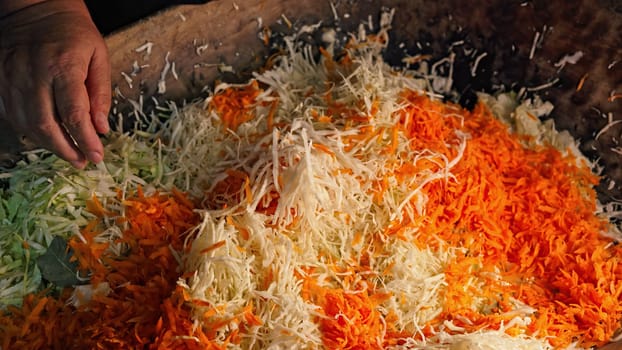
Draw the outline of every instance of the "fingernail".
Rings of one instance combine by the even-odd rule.
[[[85,164],[83,160],[75,160],[70,162],[74,168],[80,169],[84,168]]]
[[[95,117],[95,121],[97,126],[98,131],[103,134],[107,134],[109,131],[109,125],[107,116],[101,112],[98,112]]]
[[[103,159],[102,154],[98,152],[94,151],[88,153],[89,160],[96,164],[101,162]]]

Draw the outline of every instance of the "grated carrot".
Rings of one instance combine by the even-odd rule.
[[[462,130],[472,136],[464,154],[453,172],[457,181],[429,183],[424,189],[428,198],[427,213],[418,226],[421,233],[416,237],[426,245],[437,246],[439,237],[451,245],[467,247],[471,256],[456,260],[459,267],[454,280],[450,277],[446,294],[445,313],[439,319],[463,316],[472,323],[460,325],[473,331],[484,324],[497,328],[505,318],[501,309],[494,315],[473,314],[471,308],[478,293],[493,300],[499,300],[499,295],[509,295],[538,309],[529,331],[540,336],[553,336],[552,345],[564,347],[578,340],[583,346],[602,345],[620,328],[622,305],[618,297],[622,282],[622,271],[616,267],[622,253],[618,246],[606,247],[610,241],[599,234],[606,229],[607,222],[595,215],[595,193],[592,188],[599,180],[586,168],[578,168],[572,156],[565,156],[550,146],[529,149],[522,146],[520,137],[507,132],[506,126],[492,116],[490,111],[480,103],[471,114],[433,101],[419,95],[407,94],[405,98],[412,104],[403,113],[409,117],[411,125],[406,131],[415,143],[445,154],[449,159],[454,151],[446,145],[453,142],[452,130]],[[463,275],[466,267],[474,263],[472,257],[482,258],[482,266],[497,266],[502,268],[501,275],[512,283],[507,286],[493,284],[479,292],[463,288],[467,281]],[[464,128],[456,118],[441,117],[449,112],[464,114]],[[603,312],[602,304],[607,303],[607,312]],[[521,274],[521,280],[516,281],[515,274]]]
[[[259,88],[257,81],[253,81],[241,88],[232,88],[226,89],[222,92],[213,96],[210,105],[218,114],[224,127],[231,130],[236,131],[241,124],[253,118],[253,112],[257,97],[263,90]]]
[[[135,196],[125,200],[125,217],[130,226],[121,240],[129,246],[129,255],[121,259],[106,251],[107,246],[94,242],[93,237],[103,229],[99,218],[93,221],[81,231],[87,242],[81,242],[76,235],[69,243],[82,269],[88,269],[92,274],[91,283],[109,283],[112,291],[107,295],[94,295],[91,301],[79,307],[66,306],[70,290],[66,289],[58,298],[41,295],[31,295],[25,299],[21,310],[13,309],[8,315],[0,316],[0,332],[3,349],[38,349],[42,348],[67,349],[91,349],[100,348],[133,349],[145,347],[165,349],[202,349],[206,347],[194,341],[182,340],[184,336],[199,337],[200,330],[195,330],[175,284],[178,272],[178,264],[170,249],[183,249],[184,232],[195,224],[198,219],[189,200],[178,191],[171,196],[157,193],[151,196],[145,196],[140,189]],[[97,214],[110,214],[97,205],[93,205]]]
[[[343,289],[336,289],[321,287],[310,277],[305,278],[303,295],[315,304],[322,308],[322,316],[318,317],[318,322],[323,335],[323,342],[327,349],[382,349],[386,331],[380,311],[377,309],[386,296],[381,294],[370,294],[364,290],[353,292],[348,292]]]

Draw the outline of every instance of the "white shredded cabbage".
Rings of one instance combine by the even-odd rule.
[[[384,151],[391,140],[390,130],[398,121],[401,104],[400,93],[406,88],[427,93],[427,80],[414,78],[411,72],[396,72],[378,58],[378,48],[371,45],[362,50],[351,53],[354,63],[350,69],[330,70],[323,59],[315,60],[308,49],[287,40],[289,52],[278,59],[273,68],[253,76],[266,87],[258,98],[254,119],[239,126],[236,132],[223,130],[216,112],[207,108],[211,99],[179,109],[173,108],[166,136],[172,141],[162,160],[172,171],[164,176],[165,182],[178,185],[194,194],[209,193],[218,182],[226,178],[225,169],[235,169],[248,174],[248,190],[239,189],[239,200],[224,208],[201,211],[205,220],[196,231],[184,267],[193,276],[180,282],[193,298],[204,302],[195,307],[194,317],[198,327],[207,308],[222,310],[216,317],[228,318],[240,313],[250,301],[263,324],[245,331],[241,345],[231,347],[246,349],[322,348],[321,334],[316,323],[319,307],[301,298],[300,275],[305,267],[314,267],[313,277],[324,287],[339,288],[355,293],[364,281],[350,273],[336,273],[334,264],[346,270],[358,264],[369,249],[365,242],[377,238],[384,241],[384,254],[370,258],[371,272],[377,274],[375,289],[391,295],[379,308],[384,313],[392,312],[397,318],[396,327],[413,335],[405,340],[403,348],[462,348],[487,349],[489,345],[498,348],[548,349],[547,341],[525,336],[511,337],[501,331],[482,331],[472,335],[441,331],[431,338],[423,337],[422,327],[441,312],[444,283],[444,266],[454,257],[451,251],[420,250],[413,243],[381,233],[392,221],[424,215],[427,198],[419,191],[425,184],[435,181],[454,181],[451,171],[468,143],[469,135],[457,134],[450,140],[459,155],[454,159],[447,159],[428,150],[410,150],[407,135],[398,134],[398,150],[393,154]],[[346,118],[333,114],[331,123],[320,123],[314,116],[330,113],[326,93],[334,101],[368,116],[377,107],[376,115],[366,123],[345,128]],[[395,168],[407,163],[415,164],[422,159],[444,159],[442,171],[416,173],[406,180],[396,178]],[[377,139],[347,147],[344,139],[363,132],[364,128],[387,129]],[[532,309],[516,303],[514,322],[528,323]],[[272,216],[260,212],[270,193],[277,193],[279,199]],[[374,182],[388,181],[388,189],[381,202],[374,201]],[[273,130],[266,129],[267,106],[278,100]],[[237,326],[228,324],[217,331],[222,342]],[[504,114],[512,113],[519,104],[508,98]],[[474,288],[485,284],[485,280],[472,280]],[[216,94],[231,85],[216,87]],[[222,241],[217,249],[208,248]],[[386,269],[390,275],[380,277]]]

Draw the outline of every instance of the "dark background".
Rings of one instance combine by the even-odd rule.
[[[198,4],[207,2],[210,0],[143,0],[125,1],[115,0],[111,1],[93,0],[86,0],[85,2],[88,7],[92,17],[100,32],[104,35],[108,34],[115,30],[119,29],[169,6],[184,4]]]

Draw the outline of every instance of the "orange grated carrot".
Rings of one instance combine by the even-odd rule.
[[[315,143],[313,143],[312,146],[315,149],[322,152],[327,154],[334,158],[335,156],[334,152],[328,147],[326,145]]]
[[[341,289],[333,289],[321,287],[314,283],[307,281],[304,286],[311,289],[306,290],[303,295],[307,295],[316,304],[321,306],[324,316],[318,319],[324,345],[329,349],[383,349],[385,330],[380,312],[376,308],[385,299],[384,295],[377,297],[373,295],[369,295],[367,291],[359,291],[355,293],[349,293]]]
[[[612,94],[608,97],[608,101],[611,102],[613,102],[618,99],[621,99],[622,98],[622,94]]]
[[[135,195],[126,199],[125,214],[130,227],[123,235],[122,240],[129,245],[129,255],[123,259],[112,255],[103,247],[98,246],[92,239],[103,229],[98,218],[82,229],[82,236],[88,240],[84,243],[75,236],[69,243],[82,269],[88,269],[94,273],[91,283],[108,282],[112,288],[108,295],[95,295],[86,305],[78,307],[65,306],[69,297],[69,288],[58,299],[44,296],[29,296],[25,299],[21,310],[13,309],[9,315],[0,316],[0,334],[3,341],[3,349],[74,348],[101,348],[134,349],[152,343],[151,348],[166,348],[170,345],[185,343],[182,348],[198,349],[206,346],[179,340],[179,336],[196,336],[201,330],[195,330],[189,316],[189,310],[184,311],[183,300],[175,282],[177,278],[177,261],[171,253],[169,246],[180,250],[183,246],[183,233],[199,220],[183,193],[177,192],[172,196],[157,193],[148,197],[139,189]]]
[[[256,103],[256,99],[263,90],[259,88],[258,82],[254,80],[242,88],[229,88],[212,97],[209,107],[216,111],[220,117],[222,123],[225,128],[235,131],[243,123],[253,118],[253,113]]]
[[[200,251],[201,255],[202,254],[208,253],[225,245],[227,241],[221,240]]]
[[[589,74],[587,73],[585,74],[584,74],[578,83],[576,89],[577,92],[581,91],[583,87],[585,82],[587,79]]]
[[[497,328],[504,319],[501,309],[489,316],[470,311],[474,296],[482,292],[485,298],[501,303],[499,295],[510,295],[538,309],[535,323],[529,327],[529,332],[555,337],[553,345],[563,347],[577,340],[587,346],[604,344],[620,326],[619,321],[622,317],[622,304],[613,296],[622,285],[622,271],[613,269],[620,254],[620,247],[603,248],[610,242],[599,234],[608,223],[595,215],[595,193],[592,188],[599,180],[586,168],[578,168],[573,156],[565,156],[550,146],[528,149],[521,145],[521,137],[508,133],[505,125],[493,117],[488,109],[480,103],[471,114],[415,94],[404,94],[411,106],[403,110],[401,119],[414,148],[427,148],[451,158],[456,152],[450,145],[455,142],[454,129],[466,132],[472,136],[462,158],[453,171],[456,181],[429,183],[424,190],[429,199],[425,216],[418,222],[421,244],[435,246],[439,237],[451,245],[467,247],[472,255],[482,260],[482,266],[501,266],[501,276],[513,282],[509,286],[493,284],[482,290],[461,288],[468,282],[461,275],[472,262],[464,256],[455,262],[460,267],[445,293],[445,312],[441,318],[452,318],[459,314],[473,323],[461,325],[470,331],[483,326]],[[413,165],[401,170],[405,177],[417,171]],[[449,114],[464,114],[463,125],[455,118],[443,117]],[[598,311],[603,302],[607,302],[609,315]],[[516,272],[521,275],[521,280],[530,283],[515,281]],[[608,288],[596,287],[607,280]],[[433,163],[422,164],[435,171]],[[415,223],[403,222],[398,227]],[[554,288],[557,292],[553,293],[546,288]]]

